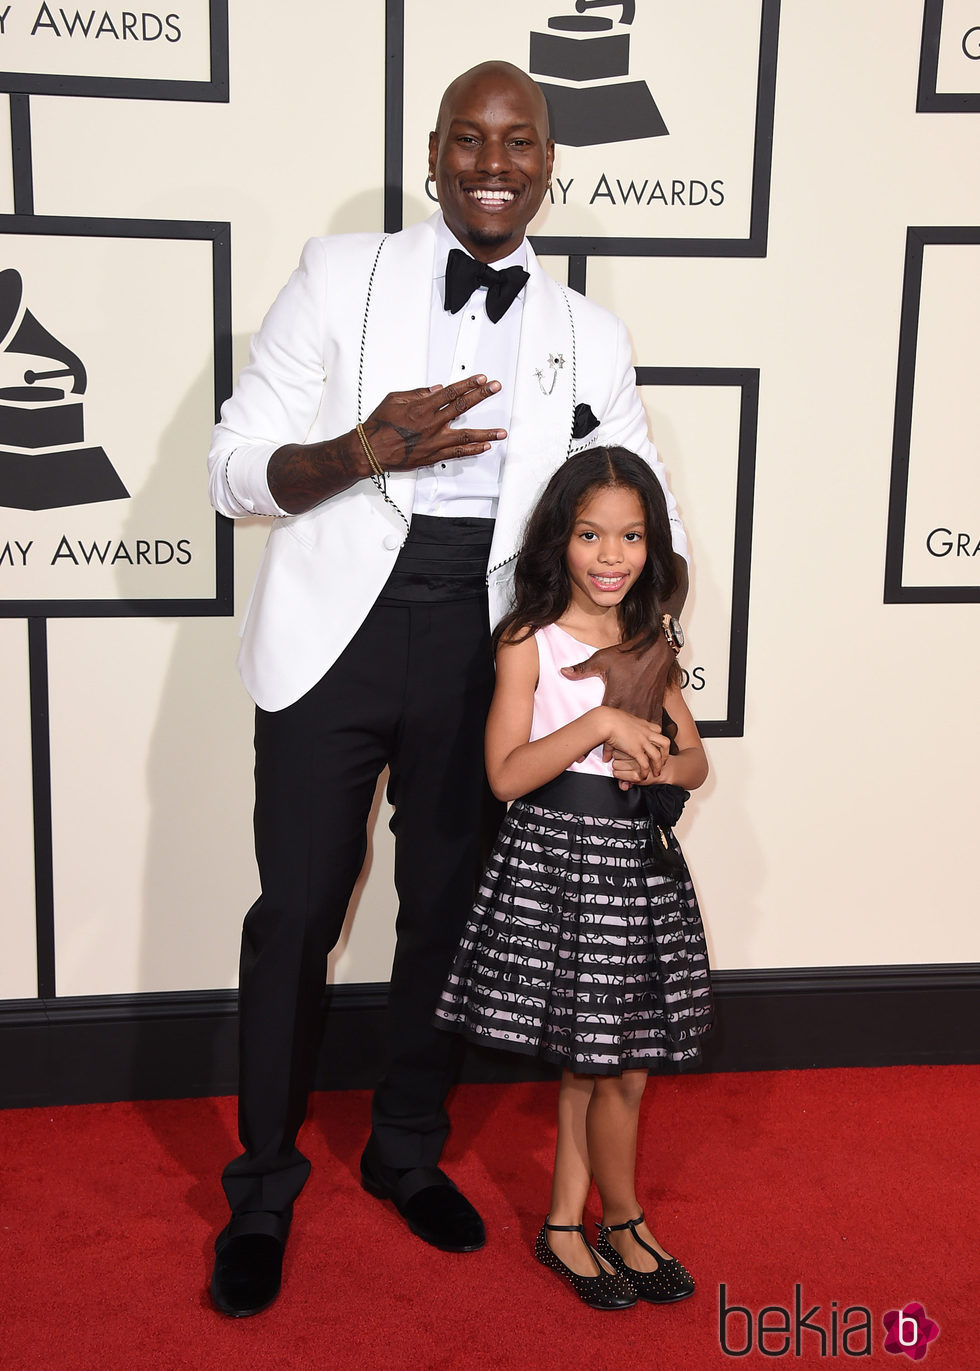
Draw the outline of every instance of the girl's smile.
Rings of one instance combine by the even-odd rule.
[[[590,579],[598,590],[607,592],[624,590],[628,582],[626,573],[615,576],[607,576],[589,572]]]

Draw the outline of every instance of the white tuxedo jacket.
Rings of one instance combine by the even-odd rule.
[[[436,237],[433,219],[393,235],[363,234],[313,238],[252,342],[251,357],[215,428],[209,460],[211,502],[230,518],[264,514],[275,519],[243,622],[239,668],[248,692],[261,708],[274,712],[296,701],[323,676],[353,636],[384,586],[404,539],[413,504],[415,472],[387,476],[388,505],[372,480],[365,479],[302,515],[285,515],[270,494],[266,473],[271,454],[283,444],[320,442],[350,430],[371,413],[388,392],[426,386],[430,306]],[[572,453],[597,444],[622,445],[648,459],[665,487],[675,549],[686,556],[686,539],[638,397],[627,332],[615,315],[556,283],[538,266],[530,245],[511,424],[488,572],[491,621],[497,623],[509,605],[513,569],[525,520],[552,472]],[[586,402],[601,425],[581,441],[571,437],[575,405]],[[560,353],[565,365],[555,371],[547,360]]]

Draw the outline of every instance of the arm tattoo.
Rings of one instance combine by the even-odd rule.
[[[335,439],[309,445],[291,444],[276,449],[269,462],[267,475],[271,493],[281,508],[292,514],[304,513],[331,496],[341,492],[369,474],[365,457],[355,434],[344,434]]]

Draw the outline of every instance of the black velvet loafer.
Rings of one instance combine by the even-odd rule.
[[[284,1244],[279,1238],[262,1232],[249,1232],[234,1236],[225,1236],[227,1229],[216,1242],[216,1256],[210,1287],[211,1298],[215,1308],[229,1317],[240,1318],[257,1314],[273,1303],[280,1291]]]
[[[415,1235],[438,1249],[453,1252],[471,1252],[483,1247],[486,1240],[484,1224],[479,1214],[446,1174],[437,1167],[398,1169],[384,1166],[375,1160],[370,1142],[361,1159],[361,1182],[364,1189],[377,1198],[391,1201]]]

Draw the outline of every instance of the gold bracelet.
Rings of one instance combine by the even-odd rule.
[[[378,462],[367,437],[362,424],[358,423],[356,426],[356,430],[365,454],[374,475],[383,479],[386,474]]]

